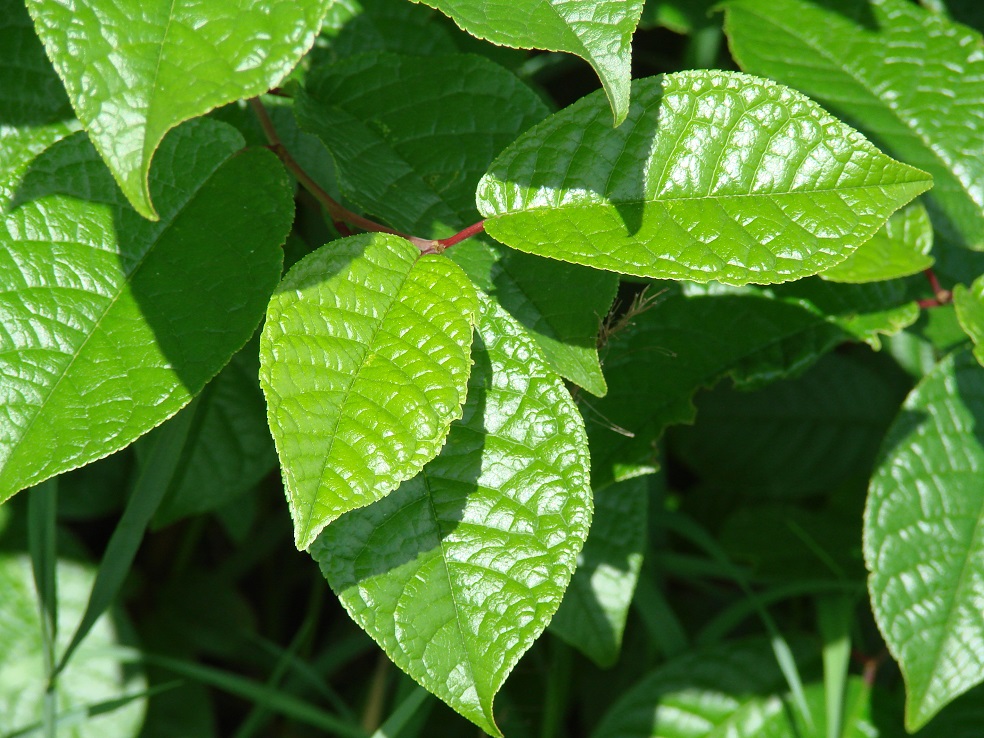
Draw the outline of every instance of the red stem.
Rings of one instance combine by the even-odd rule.
[[[485,224],[484,220],[466,228],[457,234],[446,239],[439,240],[437,243],[442,250],[451,247],[480,233],[484,232]]]

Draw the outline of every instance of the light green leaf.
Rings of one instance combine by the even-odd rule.
[[[843,262],[820,274],[823,279],[834,282],[855,283],[875,282],[899,278],[916,274],[932,267],[935,260],[929,255],[933,245],[933,231],[929,215],[922,203],[916,202],[892,215],[882,229]]]
[[[827,0],[734,0],[727,5],[726,27],[733,54],[743,69],[785,82],[821,101],[835,113],[858,126],[895,155],[933,175],[935,186],[930,198],[934,223],[945,239],[970,248],[984,250],[984,138],[978,134],[984,124],[984,58],[981,35],[904,0],[874,0],[850,3]]]
[[[501,308],[483,298],[467,402],[462,419],[456,422],[440,455],[416,477],[386,499],[338,519],[314,544],[310,550],[349,613],[381,646],[401,669],[491,735],[500,736],[491,711],[494,696],[521,656],[540,635],[559,605],[591,522],[591,500],[583,422],[561,381],[547,368],[535,344]]]
[[[194,407],[185,408],[181,413],[194,413],[194,417],[183,457],[168,491],[154,517],[154,528],[162,527],[185,517],[216,510],[236,500],[277,466],[277,457],[266,420],[266,407],[257,379],[259,369],[257,341],[251,341],[204,389]],[[136,445],[143,463],[162,427],[140,440]]]
[[[441,56],[425,59],[388,54],[370,54],[347,60],[311,73],[307,94],[298,99],[297,114],[301,125],[325,141],[337,163],[340,182],[348,197],[365,211],[381,217],[397,229],[423,237],[444,238],[479,220],[472,191],[496,154],[522,132],[549,114],[543,102],[510,72],[480,57],[468,55]],[[616,276],[491,246],[487,239],[475,238],[454,247],[448,254],[477,285],[496,299],[533,334],[556,371],[594,394],[603,395],[607,389],[596,352],[597,331],[618,289]],[[466,120],[459,113],[470,110]]]
[[[34,162],[8,215],[0,223],[0,424],[0,500],[53,475],[88,463],[124,447],[184,407],[252,335],[279,277],[282,260],[281,248],[294,212],[289,181],[272,153],[260,150],[239,153],[242,137],[229,127],[210,121],[195,121],[179,129],[166,139],[150,181],[163,217],[156,223],[147,222],[128,206],[84,135],[78,134],[56,144]]]
[[[888,158],[857,133],[799,93],[768,81],[736,73],[693,71],[635,81],[632,107],[625,123],[613,132],[604,121],[603,100],[596,92],[550,118],[516,141],[497,159],[478,187],[478,204],[490,236],[522,251],[640,276],[732,284],[784,282],[817,273],[838,264],[876,232],[892,212],[931,186],[927,174]]]
[[[34,157],[57,140],[79,128],[59,79],[44,54],[44,50],[37,38],[29,15],[21,0],[0,0],[0,47],[5,55],[0,66],[0,214],[13,195],[16,184]]]
[[[603,668],[611,667],[617,661],[628,614],[642,566],[648,520],[649,480],[645,477],[636,477],[625,481],[607,485],[593,492],[595,510],[590,534],[578,559],[578,565],[560,608],[550,624],[550,630]]]
[[[460,416],[470,368],[469,351],[477,304],[474,288],[460,269],[442,256],[423,256],[405,239],[382,234],[363,234],[331,243],[294,265],[270,302],[260,348],[260,382],[268,404],[268,419],[282,465],[298,549],[307,549],[325,526],[343,514],[383,498],[422,469],[442,448],[451,422]]]
[[[961,326],[974,343],[974,355],[980,363],[984,366],[984,276],[977,278],[969,288],[963,285],[957,285],[953,291],[953,301],[957,316]]]
[[[984,370],[967,351],[947,357],[913,390],[886,439],[884,455],[871,482],[865,516],[864,548],[873,613],[889,649],[900,665],[906,684],[906,728],[913,732],[922,727],[951,700],[984,680],[984,621],[980,594],[984,587],[984,498],[981,494],[981,470],[984,466]]]
[[[41,722],[45,680],[43,669],[41,630],[30,561],[26,556],[6,553],[0,556],[0,620],[3,624],[3,636],[0,640],[0,734],[5,735]],[[57,681],[56,696],[59,714],[140,692],[146,685],[141,669],[124,667],[106,653],[118,642],[117,630],[112,621],[122,615],[117,611],[100,617]],[[93,567],[62,559],[57,566],[59,652],[65,648],[83,614],[94,577]],[[135,738],[140,732],[146,705],[145,699],[137,699],[114,710],[91,717],[62,734],[83,738]]]
[[[189,0],[90,0],[83,4],[67,0],[26,0],[48,54],[64,84],[77,115],[133,207],[147,218],[158,219],[148,182],[151,161],[165,134],[177,125],[227,103],[260,94],[282,81],[313,43],[331,0],[214,0],[206,4]]]
[[[616,126],[624,121],[629,108],[631,69],[631,41],[641,16],[645,0],[412,0],[436,8],[450,17],[465,31],[493,43],[518,48],[568,52],[587,60],[599,75],[614,115]]]

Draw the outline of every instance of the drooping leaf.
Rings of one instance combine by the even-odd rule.
[[[984,371],[968,351],[948,356],[913,390],[886,439],[884,455],[871,481],[865,518],[864,548],[873,613],[889,649],[900,665],[906,684],[906,728],[916,732],[953,699],[984,680],[984,617],[980,604],[980,593],[984,587],[984,498],[981,494],[981,471],[984,461]]]
[[[984,364],[984,276],[977,278],[969,288],[963,285],[957,285],[953,291],[953,303],[961,326],[974,343],[974,355],[983,366]]]
[[[645,0],[412,0],[436,8],[450,17],[465,31],[496,44],[519,48],[569,52],[588,61],[600,77],[617,125],[624,121],[629,108],[631,69],[631,41],[641,16]]]
[[[475,360],[463,417],[455,423],[440,455],[422,473],[385,499],[340,518],[320,536],[310,550],[349,613],[384,649],[391,659],[413,678],[491,735],[500,735],[492,714],[492,700],[517,661],[544,629],[560,603],[591,521],[591,500],[583,422],[561,381],[547,368],[535,344],[501,308],[483,298],[474,351]]]
[[[363,234],[331,243],[294,265],[270,302],[260,348],[260,382],[268,404],[268,418],[282,466],[298,549],[306,550],[325,527],[344,513],[379,500],[415,474],[440,451],[452,421],[460,416],[470,367],[469,350],[477,306],[474,288],[459,268],[442,256],[421,256],[417,248],[402,238],[381,234]]]
[[[258,370],[258,343],[252,340],[243,350],[237,353],[219,375],[206,386],[194,408],[190,407],[181,412],[194,414],[184,455],[169,488],[154,517],[154,527],[160,527],[185,517],[219,509],[235,500],[276,467],[277,458],[266,421],[266,405],[257,381]],[[156,430],[136,443],[141,460],[145,458],[161,429]]]
[[[756,392],[744,392],[725,386],[697,397],[696,424],[678,429],[671,435],[674,450],[703,479],[719,483],[734,492],[749,490],[757,494],[791,499],[826,492],[850,480],[867,481],[882,440],[897,411],[901,397],[896,395],[883,373],[855,358],[828,354],[799,378],[774,383]]]
[[[916,274],[932,267],[935,260],[929,255],[933,245],[933,232],[929,215],[922,203],[916,202],[892,215],[882,229],[843,262],[820,274],[823,279],[834,282],[863,283],[895,279]]]
[[[4,52],[3,63],[0,67],[0,213],[4,210],[20,177],[31,160],[44,149],[79,127],[60,82],[35,34],[29,14],[21,0],[0,0],[0,48]]]
[[[0,734],[9,735],[32,726],[39,735],[45,684],[39,616],[30,562],[27,556],[5,553],[0,556],[0,587],[4,594],[0,601],[0,620],[3,624],[3,636],[0,640]],[[122,615],[118,611],[100,618],[65,670],[60,674],[55,691],[59,712],[66,713],[140,692],[146,683],[141,669],[125,669],[106,652],[119,643],[118,628],[112,620]],[[63,559],[58,562],[58,650],[63,650],[82,616],[94,576],[91,566]],[[140,732],[147,701],[138,699],[101,714],[92,715],[84,722],[74,726],[71,735],[80,738],[103,738],[110,735],[122,738],[135,738]],[[58,735],[68,735],[70,731],[62,729]]]
[[[771,77],[791,85],[822,102],[835,113],[858,126],[895,155],[933,175],[935,186],[929,197],[934,224],[947,240],[968,248],[984,250],[984,139],[977,134],[984,122],[984,58],[981,35],[905,0],[875,0],[847,3],[842,0],[734,0],[727,4],[726,28],[733,54],[744,70]]]
[[[480,219],[471,193],[492,159],[520,133],[548,115],[544,103],[510,72],[478,56],[460,55],[424,59],[388,54],[374,54],[343,61],[311,73],[307,94],[298,101],[297,114],[301,125],[325,141],[337,161],[340,183],[350,199],[399,230],[424,237],[445,238]],[[486,240],[474,239],[447,252],[478,285],[496,299],[534,335],[555,371],[598,396],[607,391],[595,348],[598,329],[615,296],[616,276],[494,247]]]
[[[578,565],[560,608],[550,624],[550,630],[603,668],[612,666],[618,659],[627,618],[641,570],[646,539],[648,502],[648,478],[636,477],[625,481],[607,485],[593,492],[595,507],[590,534],[578,559]]]
[[[175,126],[229,102],[258,95],[279,83],[312,45],[331,0],[295,0],[275,2],[260,0],[215,0],[204,5],[190,0],[91,0],[82,5],[71,0],[28,0],[27,4],[45,48],[63,82],[79,119],[134,208],[147,218],[158,218],[147,180],[152,158],[166,133]]]
[[[818,273],[842,261],[882,226],[892,212],[931,186],[929,175],[888,158],[861,136],[801,94],[772,82],[736,73],[693,71],[638,80],[633,84],[633,104],[625,124],[613,132],[604,120],[603,98],[594,93],[548,119],[515,142],[497,159],[479,185],[477,199],[489,234],[509,246],[532,253],[639,276],[734,284],[783,282]]]
[[[180,410],[252,335],[280,275],[283,243],[293,215],[290,186],[282,168],[270,152],[257,150],[237,154],[243,140],[234,130],[212,121],[195,121],[169,135],[150,180],[160,205],[161,221],[151,224],[131,210],[82,133],[60,142],[34,161],[0,230],[0,340],[0,500],[53,475],[77,467],[122,448]]]

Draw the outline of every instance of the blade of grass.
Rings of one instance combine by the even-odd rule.
[[[421,707],[427,702],[429,693],[418,685],[383,724],[380,728],[373,733],[371,738],[399,738],[400,734]]]
[[[688,636],[665,596],[654,584],[651,577],[643,576],[638,581],[632,604],[644,624],[652,642],[657,645],[661,653],[667,658],[681,654],[688,649]]]
[[[823,643],[823,659],[825,703],[827,722],[826,738],[841,738],[844,724],[844,712],[851,647],[851,631],[855,605],[855,601],[852,597],[844,595],[819,597],[817,601],[818,624]]]
[[[564,718],[568,708],[573,666],[573,654],[571,648],[565,643],[556,638],[552,638],[549,642],[550,659],[540,736],[542,738],[553,738],[558,735],[562,727]]]
[[[57,671],[55,667],[58,613],[57,590],[57,479],[51,479],[33,488],[28,495],[28,545],[37,597],[41,633],[43,666],[46,680],[42,717],[43,732],[46,738],[54,738],[58,719],[55,689],[57,678]]]
[[[196,413],[194,409],[189,409],[162,426],[150,452],[149,457],[128,499],[125,510],[110,539],[95,579],[84,614],[56,669],[56,674],[66,667],[75,651],[99,618],[115,600],[129,571],[148,526],[166,492],[177,469]]]
[[[211,667],[161,655],[142,652],[133,648],[118,647],[106,650],[122,662],[141,663],[152,665],[251,702],[262,704],[274,711],[291,719],[313,726],[329,733],[347,738],[366,738],[367,734],[357,726],[353,726],[335,715],[297,698],[244,677]]]
[[[720,563],[731,580],[736,583],[753,605],[768,633],[777,662],[785,678],[795,705],[804,723],[812,729],[814,725],[806,700],[801,676],[788,643],[750,585],[744,574],[730,560],[727,555],[706,531],[692,519],[680,513],[673,512],[659,517],[659,524],[691,542]]]

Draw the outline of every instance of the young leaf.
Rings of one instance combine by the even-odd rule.
[[[160,205],[161,222],[149,223],[131,210],[83,134],[66,139],[35,160],[8,215],[0,223],[0,350],[0,500],[55,474],[89,463],[125,446],[181,409],[253,334],[281,271],[281,249],[293,215],[291,188],[281,165],[269,151],[239,152],[243,139],[228,126],[210,121],[194,121],[174,132],[165,142],[150,182]]]
[[[981,470],[984,464],[984,370],[967,351],[948,356],[911,393],[884,443],[885,453],[871,482],[865,516],[864,548],[873,613],[889,649],[899,663],[906,683],[906,728],[911,732],[918,730],[951,700],[984,680],[984,619],[981,614],[980,593],[984,587],[984,507],[980,490]]]
[[[272,3],[266,0],[213,0],[205,5],[189,0],[159,0],[149,3],[138,0],[91,0],[82,5],[66,0],[27,0],[27,4],[46,49],[89,136],[134,208],[147,218],[158,219],[147,180],[152,158],[166,133],[175,126],[229,102],[260,94],[279,83],[312,45],[331,0],[291,0]]]
[[[900,278],[916,274],[932,267],[935,260],[929,255],[933,245],[933,231],[928,212],[921,203],[916,202],[892,215],[883,228],[844,261],[819,275],[823,279],[834,282],[853,283],[875,282]]]
[[[604,121],[603,100],[596,93],[559,112],[516,141],[496,161],[478,186],[478,203],[489,235],[514,248],[576,263],[641,276],[733,284],[784,282],[817,273],[838,264],[876,232],[893,211],[930,187],[929,175],[886,157],[860,135],[798,93],[768,81],[736,73],[695,71],[637,80],[633,87],[633,104],[627,121],[614,132]]]
[[[460,416],[470,367],[469,351],[477,304],[474,288],[459,268],[442,256],[421,256],[417,248],[402,238],[381,234],[364,234],[331,243],[294,265],[270,302],[260,348],[260,381],[268,406],[268,419],[282,465],[298,550],[306,550],[326,526],[344,513],[383,498],[416,473],[441,450],[452,421]]]
[[[340,181],[350,199],[399,230],[431,238],[445,238],[480,219],[473,198],[474,187],[496,154],[520,133],[545,118],[549,111],[537,95],[507,70],[475,55],[453,55],[424,59],[388,54],[368,54],[313,71],[296,107],[299,123],[324,141],[337,162]],[[603,395],[607,389],[597,356],[596,339],[600,322],[607,313],[617,290],[616,276],[491,246],[486,240],[472,239],[447,253],[477,285],[497,300],[533,334],[556,371],[596,395]]]
[[[977,278],[969,288],[963,285],[957,285],[953,291],[953,303],[961,326],[974,343],[974,355],[980,363],[984,366],[984,276]]]
[[[445,448],[420,474],[384,500],[340,518],[310,548],[331,586],[353,618],[381,645],[391,659],[414,679],[491,735],[500,736],[492,714],[492,701],[510,671],[551,619],[569,582],[592,516],[583,421],[561,381],[546,367],[537,348],[515,321],[488,299],[483,299],[474,350],[475,361],[463,417],[453,425]]]
[[[649,480],[645,477],[635,477],[625,481],[606,485],[593,491],[595,510],[590,534],[578,560],[578,565],[561,605],[550,625],[550,630],[603,668],[613,666],[618,658],[629,610],[642,566],[648,520]]]
[[[950,242],[984,251],[984,139],[978,134],[984,124],[984,63],[981,35],[904,0],[874,0],[849,4],[832,0],[734,0],[727,4],[726,28],[733,54],[743,69],[788,83],[823,102],[839,115],[859,126],[894,154],[931,174],[936,184],[930,197],[936,226]]]
[[[519,48],[569,52],[587,60],[599,75],[614,115],[616,126],[624,121],[629,108],[631,69],[631,41],[641,16],[645,0],[414,0],[438,9],[450,17],[465,31],[496,44]]]

